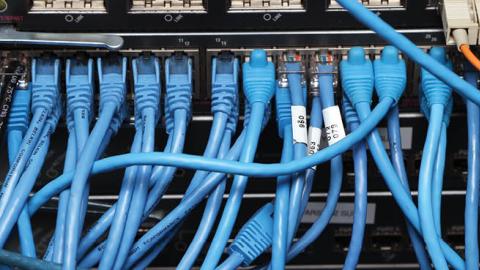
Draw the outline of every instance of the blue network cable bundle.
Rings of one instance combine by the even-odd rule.
[[[478,270],[480,266],[479,214],[480,200],[480,111],[479,8],[473,0],[441,0],[437,1],[371,0],[227,0],[132,0],[121,2],[111,0],[36,0],[0,2],[0,269],[178,269],[182,270],[285,269],[437,269]]]

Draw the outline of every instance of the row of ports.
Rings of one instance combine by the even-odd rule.
[[[386,254],[398,253],[403,251],[412,252],[413,250],[408,235],[403,227],[402,228],[395,226],[377,226],[379,227],[367,228],[364,243],[366,252],[372,252]],[[465,243],[464,226],[452,226],[447,228],[443,236],[444,240],[454,248],[458,252],[462,255],[465,250]],[[342,253],[346,253],[348,252],[352,231],[352,227],[339,227],[334,231],[335,251]]]
[[[207,0],[131,0],[130,5],[130,12],[133,13],[181,13],[185,12],[190,13],[205,13],[207,10]],[[32,0],[32,5],[31,12],[37,13],[50,12],[70,12],[93,13],[107,13],[106,0]],[[287,12],[305,12],[306,0],[228,0],[229,12],[270,12],[274,11]],[[402,9],[406,7],[406,0],[357,0],[368,8],[376,10],[389,10]],[[341,6],[334,0],[330,0],[326,3],[327,10],[333,11],[338,10],[342,10]]]

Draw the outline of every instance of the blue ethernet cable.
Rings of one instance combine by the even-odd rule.
[[[291,101],[292,124],[294,155],[293,160],[301,159],[307,155],[308,134],[307,129],[306,102],[305,103],[306,92],[302,82],[302,62],[287,62],[285,65],[287,73],[288,85],[290,91]],[[290,189],[288,226],[287,237],[287,251],[293,241],[298,227],[297,224],[301,217],[301,210],[303,190],[305,186],[305,171],[301,171],[292,176],[292,181]]]
[[[262,127],[264,115],[268,104],[275,91],[275,68],[272,62],[268,62],[266,52],[262,50],[256,50],[252,52],[250,62],[243,64],[243,72],[244,92],[247,100],[251,108],[251,114],[244,145],[240,159],[241,162],[249,163],[253,161]],[[242,198],[248,181],[248,177],[242,176],[235,176],[231,192],[215,235],[208,253],[201,268],[208,270],[214,270],[219,261],[232,230],[240,207]]]
[[[119,117],[125,100],[126,88],[126,78],[127,58],[112,58],[107,60],[103,59],[98,59],[98,70],[100,85],[100,113],[99,118],[88,139],[83,152],[79,155],[74,177],[75,181],[72,182],[68,208],[69,214],[66,219],[63,269],[75,269],[77,262],[77,253],[80,234],[83,226],[82,217],[82,200],[86,191],[89,176],[103,138],[107,132],[114,118]]]
[[[240,266],[248,267],[254,260],[265,252],[272,245],[273,229],[273,217],[274,207],[270,202],[256,212],[252,217],[241,229],[228,249],[228,254],[230,255],[226,261],[215,269],[218,270],[232,270],[236,269]]]
[[[435,229],[440,238],[442,234],[441,219],[441,211],[442,199],[443,185],[443,181],[445,166],[446,155],[447,141],[447,125],[443,122],[441,129],[440,138],[438,146],[437,155],[435,159],[435,162],[432,180],[432,206],[434,221]],[[451,101],[450,104],[454,104]],[[447,115],[447,112],[444,114]]]
[[[9,266],[15,268],[34,270],[61,270],[61,265],[34,258],[23,256],[20,254],[4,250],[0,250],[0,264]]]
[[[61,102],[59,96],[53,98],[56,102],[56,106],[53,106],[53,110],[51,114],[48,118],[43,129],[40,134],[40,138],[24,171],[17,186],[14,190],[15,194],[7,205],[3,214],[0,218],[0,247],[4,246],[10,234],[22,211],[26,211],[25,206],[39,174],[48,151],[50,140],[50,135],[54,132],[61,114]],[[28,243],[30,246],[24,247],[30,250],[29,255],[35,255],[34,253],[35,247],[33,243]],[[32,106],[37,105],[38,99],[33,95]],[[17,205],[14,207],[11,205]]]
[[[116,209],[116,204],[106,211],[102,216],[80,241],[78,255],[79,258],[83,258],[83,257],[88,251],[107,230],[110,226],[113,220]],[[156,166],[152,173],[152,176],[150,180],[150,187],[159,179],[161,179],[163,171],[163,166]],[[171,123],[170,117],[168,117],[169,113],[166,113],[166,120],[167,134],[173,134],[173,124],[169,124]],[[163,152],[170,152],[173,136],[169,135]],[[167,107],[164,108],[167,110]]]
[[[391,110],[388,116],[387,124],[390,149],[392,163],[404,187],[408,194],[411,194],[402,151],[399,114],[398,106],[394,106]],[[428,257],[423,239],[411,224],[407,220],[406,222],[407,232],[411,241],[417,260],[420,265],[420,269],[425,270],[431,269],[430,261]]]
[[[31,84],[25,89],[17,89],[15,92],[13,101],[7,125],[8,154],[9,164],[13,164],[21,144],[24,135],[28,128],[30,118],[31,96]],[[29,219],[21,218],[25,222],[17,222],[21,251],[23,255],[28,256],[34,253],[28,248],[33,239],[31,237],[32,233],[31,225]],[[23,211],[21,215],[22,217]]]
[[[166,60],[166,67],[165,71],[167,76],[166,93],[167,93],[165,110],[167,134],[169,132],[172,139],[169,148],[170,153],[179,153],[183,151],[186,130],[188,121],[187,120],[190,116],[192,83],[191,70],[191,59],[185,56],[174,56]],[[141,209],[143,215],[142,219],[146,218],[156,206],[172,179],[176,170],[176,166],[160,168],[157,175],[154,170],[150,183],[153,186],[148,195],[146,206]],[[101,257],[105,243],[102,243],[89,253],[81,262],[81,266],[89,267],[94,265]],[[129,250],[124,248],[120,251],[127,255]],[[125,245],[123,238],[121,246]],[[102,236],[97,234],[95,239]],[[132,229],[128,225],[124,227]]]
[[[179,128],[187,125],[187,120],[190,116],[192,93],[192,65],[191,60],[188,56],[182,55],[180,56],[173,56],[167,59],[165,63],[166,85],[166,102],[168,105],[169,112],[173,118],[175,130],[181,129],[182,133],[174,134],[174,143],[172,143],[172,153],[182,152],[185,139],[185,129]],[[151,205],[147,205],[150,196],[148,192],[151,167],[144,166],[139,170],[147,168],[148,170],[139,175],[137,181],[129,212],[125,226],[125,230],[121,240],[122,244],[119,248],[118,254],[114,266],[115,269],[122,267],[127,260],[129,251],[135,240],[135,237],[144,217],[144,208],[151,209]],[[144,134],[144,140],[143,153],[153,152],[153,144],[149,147],[145,148],[145,140],[154,135],[154,129],[152,134]],[[171,173],[165,178],[170,182],[176,170],[175,168],[167,168],[166,171]],[[147,115],[143,114],[141,118],[145,121]],[[143,124],[146,130],[147,123]],[[158,88],[158,99],[160,93]],[[154,110],[151,106],[149,110]],[[145,104],[145,105],[150,106],[150,104]],[[147,93],[143,94],[153,95]]]
[[[429,125],[423,153],[419,176],[419,194],[418,198],[419,204],[419,213],[422,230],[427,249],[435,268],[440,269],[448,269],[448,264],[440,246],[440,232],[436,231],[432,206],[432,191],[433,173],[439,146],[446,109],[451,97],[452,90],[426,70],[421,70],[421,85],[422,93],[421,98],[425,99],[421,104],[423,113],[429,116]],[[430,50],[430,55],[442,64],[451,67],[453,66],[446,57],[446,53],[444,49],[435,47]]]
[[[351,239],[343,268],[345,270],[352,270],[356,269],[360,256],[363,244],[364,237],[367,218],[368,191],[367,178],[367,155],[365,143],[362,142],[353,147],[353,154],[355,178],[354,218]],[[360,121],[348,98],[344,97],[343,102],[343,106],[346,123],[349,130],[352,131],[356,129],[360,123]]]
[[[110,226],[113,220],[116,209],[116,204],[109,209],[102,216],[80,241],[78,255],[79,258],[83,258],[83,257],[88,251],[107,230]],[[154,179],[158,179],[158,173],[161,173],[161,167],[156,167],[152,174],[151,182]],[[172,136],[169,136],[167,143],[164,149],[164,152],[169,152],[171,148]],[[141,145],[137,146],[141,148]],[[151,185],[154,183],[149,183]],[[139,140],[139,144],[141,143]]]
[[[369,83],[372,79],[371,71],[365,67],[366,60],[361,60],[365,58],[362,48],[353,48],[349,53],[353,59],[348,61],[342,61],[343,73],[344,76],[342,82],[345,84],[344,89],[356,109],[361,120],[366,119],[370,113],[369,104],[372,94],[373,87]],[[384,178],[398,205],[404,214],[420,233],[420,225],[418,215],[418,210],[406,193],[394,169],[389,160],[378,133],[375,129],[367,140],[371,150],[374,151],[373,158]],[[441,246],[450,263],[456,268],[460,269],[464,269],[464,261],[441,239]],[[380,93],[380,104],[389,100],[391,104],[395,104],[401,95],[400,89],[389,89],[397,91],[387,91]],[[362,76],[359,76],[358,72],[368,72]],[[362,80],[362,84],[358,84],[359,80]],[[355,76],[345,76],[351,74]]]
[[[375,82],[376,91],[381,93],[387,91],[392,87],[405,88],[407,74],[405,62],[399,58],[399,53],[397,49],[391,46],[386,46],[382,51],[380,59],[375,60],[374,64]],[[410,196],[410,189],[403,156],[400,131],[399,114],[398,106],[395,105],[391,110],[388,116],[388,131],[391,159],[397,173],[406,191]],[[408,221],[406,223],[408,233],[412,243],[414,251],[421,268],[426,270],[431,269],[430,263],[425,248],[424,242]]]
[[[33,116],[30,123],[31,123],[25,135],[14,162],[10,167],[8,172],[4,180],[0,194],[0,216],[5,211],[5,207],[13,196],[13,192],[16,186],[39,139],[48,117],[51,113],[52,107],[56,104],[54,100],[58,95],[59,91],[59,85],[60,63],[58,59],[44,58],[46,59],[34,59],[32,62],[32,96],[35,97],[32,107]]]
[[[480,189],[480,149],[479,145],[480,139],[480,108],[472,102],[467,100],[468,142],[468,169],[467,188],[465,212],[465,259],[466,257],[465,268],[468,270],[478,269],[479,253],[478,234],[478,209]],[[467,64],[464,76],[465,80],[475,86],[477,86],[478,74],[469,64]]]
[[[118,169],[140,164],[142,165],[147,164],[167,166],[175,166],[181,168],[196,170],[209,170],[217,173],[240,174],[244,174],[251,177],[258,177],[262,178],[275,177],[281,175],[288,175],[322,163],[331,159],[337,155],[346,151],[353,145],[359,142],[372,131],[388,113],[395,100],[391,99],[385,99],[379,103],[367,118],[362,123],[359,128],[337,143],[320,151],[316,154],[296,162],[291,162],[283,164],[264,164],[256,163],[248,164],[233,161],[231,154],[224,160],[209,159],[198,156],[183,154],[168,154],[158,153],[137,155],[133,154],[128,154],[109,157],[95,162],[92,171],[92,175],[109,172]],[[29,211],[30,215],[35,214],[39,209],[43,205],[60,192],[69,186],[72,180],[74,172],[67,172],[50,182],[33,196],[29,203]],[[238,145],[234,150],[238,150]],[[208,188],[206,185],[202,188]]]
[[[132,60],[135,96],[135,110],[137,121],[144,126],[136,128],[142,135],[142,152],[153,152],[155,144],[155,128],[158,122],[159,116],[159,109],[161,89],[160,82],[160,64],[158,58],[154,57],[140,57]],[[150,166],[144,166],[136,169],[137,173],[136,180],[127,177],[125,185],[121,190],[122,193],[117,204],[115,215],[106,244],[105,250],[100,261],[99,269],[110,269],[112,268],[122,241],[122,232],[125,232],[129,219],[141,219],[149,185],[149,181],[152,170]],[[130,208],[127,213],[137,213],[137,217],[128,215],[126,221],[124,217],[126,208]]]
[[[214,58],[212,62],[212,112],[214,117],[207,146],[204,152],[204,156],[223,158],[228,150],[230,146],[233,134],[235,134],[238,118],[238,83],[239,67],[238,60],[233,55],[227,54]],[[226,184],[224,180],[210,195],[196,233],[180,262],[176,269],[190,269],[194,264],[196,260],[207,240],[213,227],[221,205],[225,191]],[[208,172],[200,171],[195,174],[185,196],[189,196],[192,190],[195,189],[208,174]],[[221,146],[224,146],[224,152],[220,153]],[[228,121],[224,121],[223,118],[228,115]],[[224,137],[219,144],[220,137]],[[228,143],[228,148],[225,147]]]
[[[272,244],[272,255],[271,262],[273,269],[285,269],[286,255],[288,249],[288,229],[289,225],[288,221],[289,215],[290,189],[291,176],[289,175],[277,177],[276,194],[274,204],[274,218]],[[291,100],[289,88],[281,87],[280,82],[278,82],[275,98],[276,105],[278,132],[279,136],[283,139],[283,145],[281,158],[281,162],[290,162],[293,158],[293,147],[292,145],[293,139],[291,109]]]
[[[65,161],[64,171],[74,170],[76,165],[77,157],[83,150],[89,134],[89,127],[93,114],[93,70],[93,59],[67,59],[65,72],[66,76],[67,110],[67,123],[70,135],[68,141],[66,163]],[[64,190],[59,197],[56,227],[54,235],[53,256],[52,261],[58,263],[62,263],[65,229],[65,222],[70,194],[70,190]]]

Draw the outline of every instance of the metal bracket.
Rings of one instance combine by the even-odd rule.
[[[53,46],[86,47],[106,48],[113,50],[117,50],[122,47],[124,42],[122,37],[116,35],[98,34],[92,34],[80,33],[76,34],[56,33],[25,32],[19,32],[11,27],[0,27],[0,44],[19,44],[40,45]]]

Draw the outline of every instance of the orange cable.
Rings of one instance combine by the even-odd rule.
[[[460,46],[460,50],[462,53],[466,58],[476,69],[480,71],[480,61],[470,49],[470,48],[468,44],[463,44]]]

